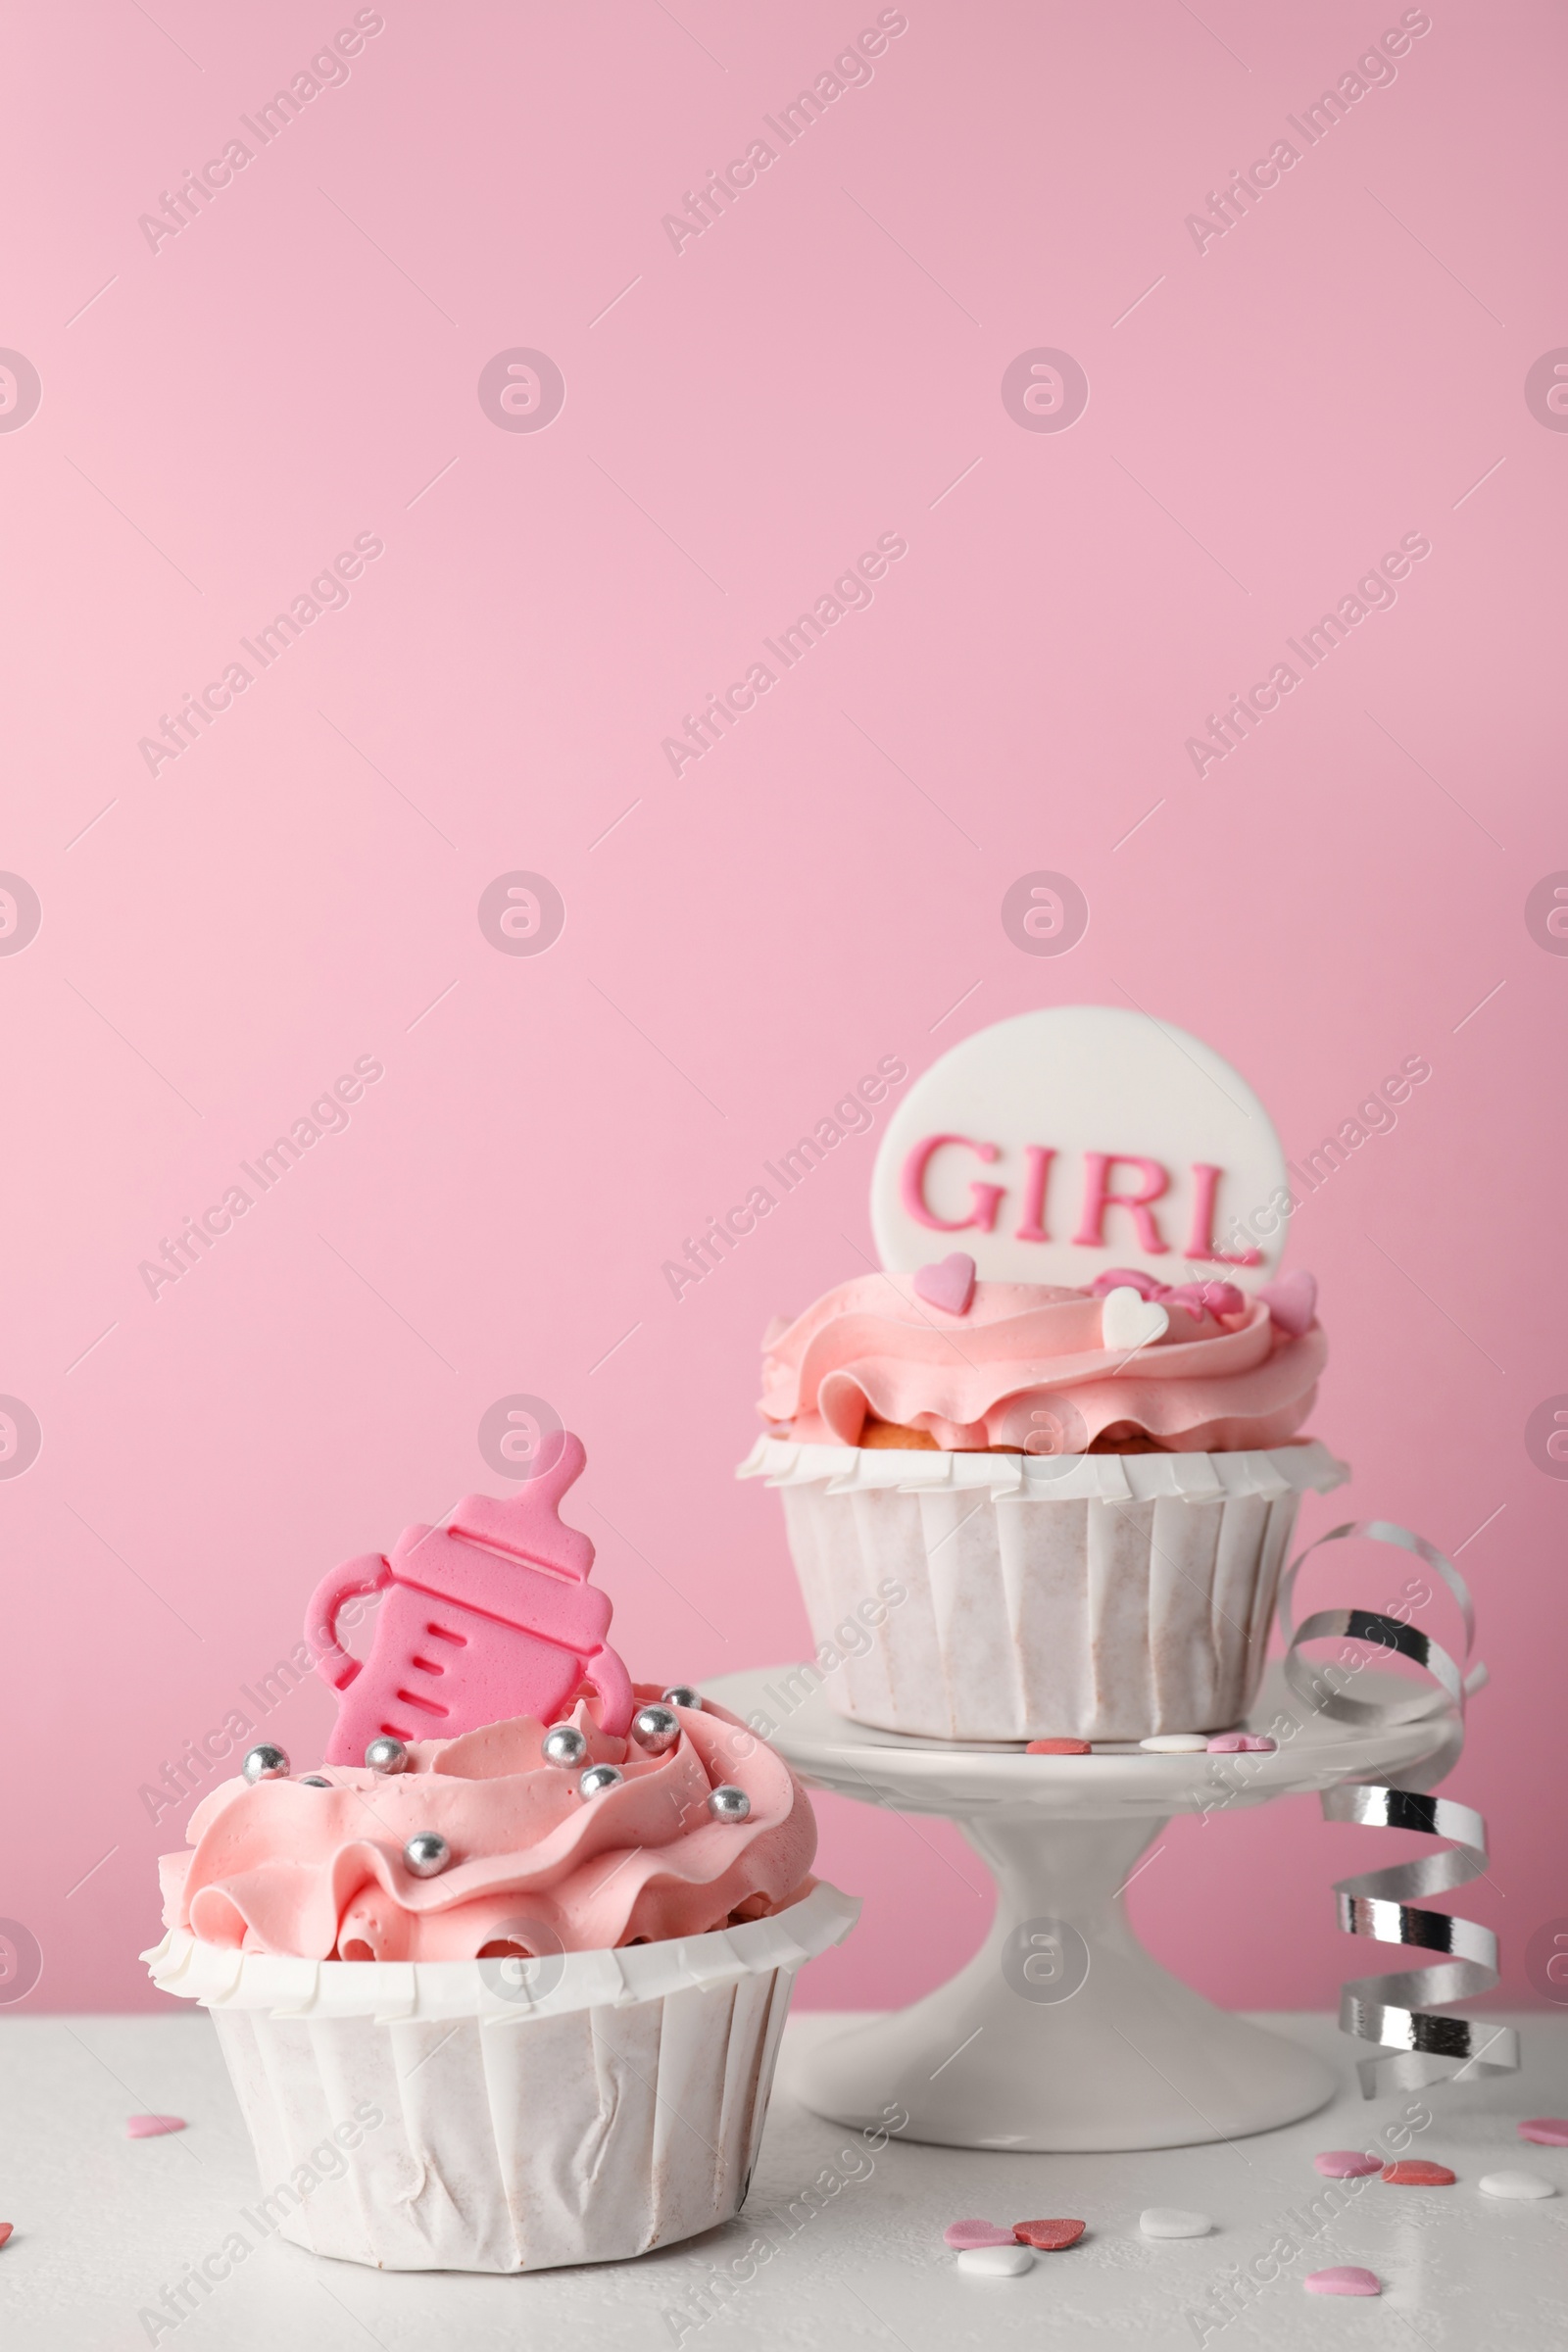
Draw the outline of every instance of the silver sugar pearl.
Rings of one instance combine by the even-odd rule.
[[[318,1775],[304,1775],[299,1785],[318,1788],[330,1788],[333,1785],[328,1779]]]
[[[274,1780],[287,1778],[291,1770],[288,1755],[281,1747],[269,1743],[262,1743],[251,1750],[244,1758],[241,1769],[246,1782],[254,1785],[263,1780]]]
[[[662,1695],[665,1703],[674,1707],[682,1707],[699,1712],[703,1706],[702,1696],[694,1688],[687,1686],[675,1686],[665,1690]]]
[[[729,1824],[743,1823],[750,1815],[751,1801],[745,1790],[734,1785],[720,1785],[710,1791],[707,1801],[709,1811],[714,1820]]]
[[[448,1840],[438,1833],[427,1831],[416,1834],[408,1839],[403,1849],[403,1860],[411,1874],[419,1878],[431,1878],[442,1872],[453,1858]]]
[[[563,1769],[572,1769],[580,1764],[587,1748],[587,1740],[580,1729],[570,1723],[561,1722],[551,1727],[543,1737],[541,1752],[546,1762]]]
[[[644,1706],[635,1714],[631,1727],[631,1737],[649,1755],[658,1756],[666,1753],[677,1744],[681,1735],[678,1718],[670,1707],[657,1703]]]
[[[624,1777],[620,1769],[612,1764],[599,1763],[589,1767],[580,1774],[577,1785],[579,1795],[585,1799],[591,1799],[621,1784]]]
[[[403,1740],[391,1735],[383,1735],[374,1739],[368,1744],[365,1755],[366,1766],[376,1774],[387,1776],[396,1775],[407,1770],[410,1762],[409,1751]]]

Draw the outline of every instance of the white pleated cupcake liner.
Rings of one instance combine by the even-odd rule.
[[[1302,1493],[1332,1491],[1349,1472],[1317,1443],[1234,1453],[1057,1456],[859,1449],[762,1439],[740,1471],[780,1488],[791,1549],[816,1642],[844,1657],[827,1686],[834,1710],[871,1728],[944,1740],[1020,1741],[1055,1736],[1109,1741],[1228,1729],[1244,1717],[1261,1679],[1280,1577]]]
[[[175,1930],[145,1959],[159,1987],[208,2005],[254,2145],[265,2191],[252,2218],[311,2251],[387,2269],[516,2272],[629,2258],[707,2230],[740,2210],[757,2154],[795,1971],[850,1932],[860,1906],[824,1883],[780,1915],[694,1937],[547,1961],[535,1998],[495,1962],[350,1963],[298,1960],[220,1949]]]

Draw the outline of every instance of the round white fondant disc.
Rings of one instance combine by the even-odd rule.
[[[1274,1273],[1289,1231],[1290,1179],[1274,1125],[1252,1089],[1211,1048],[1162,1019],[1120,1007],[1077,1005],[1038,1009],[995,1024],[956,1046],[913,1083],[885,1129],[871,1181],[871,1226],[885,1267],[907,1273],[957,1250],[973,1256],[980,1279],[1086,1286],[1112,1267],[1142,1269],[1170,1285],[1225,1279],[1251,1291]],[[1258,1252],[1253,1264],[1223,1262],[1249,1250]],[[1141,1211],[1117,1200],[1149,1196]]]

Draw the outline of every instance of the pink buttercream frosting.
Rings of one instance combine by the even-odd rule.
[[[343,1766],[323,1768],[326,1788],[291,1780],[224,1783],[191,1816],[188,1851],[161,1858],[165,1923],[218,1945],[320,1959],[451,1961],[506,1950],[581,1951],[698,1934],[782,1909],[808,1891],[817,1832],[804,1789],[776,1752],[720,1708],[678,1709],[681,1739],[660,1758],[600,1730],[584,1701],[569,1716],[588,1741],[580,1768],[561,1770],[541,1758],[542,1724],[528,1717],[499,1722],[449,1740],[410,1744],[410,1769],[394,1778]],[[454,1858],[436,1878],[414,1877],[403,1863],[404,1843],[421,1830],[441,1833]],[[744,1823],[715,1822],[707,1808],[710,1789],[724,1783],[744,1788],[752,1804]],[[577,1793],[578,1771],[594,1761],[620,1765],[624,1782],[589,1799]],[[638,1705],[661,1698],[657,1686],[636,1687]]]
[[[1159,1338],[1130,1350],[1103,1343],[1102,1297],[1088,1291],[1023,1283],[977,1282],[966,1310],[950,1314],[921,1300],[911,1276],[876,1272],[838,1287],[792,1322],[774,1324],[765,1339],[760,1414],[774,1432],[799,1441],[858,1446],[867,1419],[925,1431],[941,1448],[1017,1447],[1032,1452],[1081,1451],[1111,1426],[1127,1424],[1170,1451],[1262,1449],[1292,1440],[1311,1411],[1327,1346],[1316,1320],[1298,1337],[1283,1329],[1260,1298],[1247,1300],[1229,1285],[1165,1292],[1142,1276],[1102,1277],[1099,1292],[1118,1281],[1158,1295],[1169,1323]]]

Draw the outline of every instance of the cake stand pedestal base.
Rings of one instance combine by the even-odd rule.
[[[886,2124],[886,2107],[896,2100],[910,2117],[902,2136],[952,2145],[1013,2150],[1102,2151],[1192,2144],[1264,2131],[1298,2119],[1328,2102],[1337,2087],[1331,2072],[1306,2051],[1210,2005],[1161,1968],[1139,1943],[1126,1918],[1120,1893],[1162,1821],[961,1820],[959,1825],[998,1880],[999,1907],[985,1946],[952,1982],[906,2009],[813,2048],[794,2077],[794,2089],[815,2112],[857,2128]]]
[[[954,1819],[998,1881],[998,1914],[984,1948],[949,1984],[907,2008],[808,2048],[790,2086],[816,2113],[859,2129],[884,2125],[896,2103],[909,2114],[904,2136],[947,2145],[1023,2151],[1115,2151],[1201,2143],[1273,2129],[1316,2111],[1338,2088],[1330,2070],[1302,2048],[1210,2005],[1156,1963],[1134,1936],[1122,1900],[1142,1856],[1175,1813],[1217,1814],[1364,1779],[1429,1788],[1452,1766],[1462,1741],[1462,1723],[1452,1712],[1374,1727],[1342,1724],[1301,1706],[1273,1665],[1252,1715],[1278,1741],[1271,1751],[1248,1754],[1145,1752],[1130,1744],[1082,1756],[1029,1755],[1020,1748],[910,1739],[852,1722],[833,1712],[825,1676],[815,1668],[772,1668],[732,1675],[706,1687],[716,1701],[763,1734],[809,1785],[896,1811]],[[1409,1686],[1368,1669],[1357,1691],[1383,1699],[1408,1698]]]

